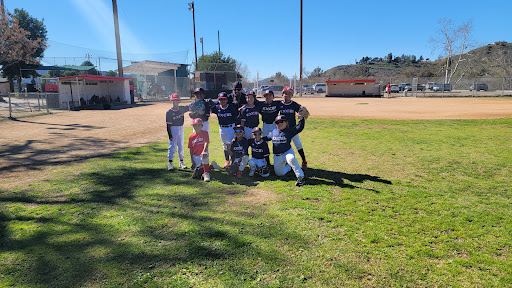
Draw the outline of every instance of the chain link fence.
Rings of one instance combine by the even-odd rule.
[[[400,96],[427,97],[495,97],[512,96],[512,77],[508,76],[506,77],[460,77],[456,79],[452,78],[450,82],[446,81],[444,77],[422,77],[408,78],[404,77],[390,78],[382,78],[376,80],[380,82],[383,93],[387,84],[396,85],[399,89],[392,89],[392,92],[400,93]]]
[[[10,118],[14,118],[27,116],[40,114],[45,113],[49,113],[50,109],[48,105],[49,98],[52,99],[51,94],[49,97],[47,93],[7,93],[9,94],[0,95],[0,117]]]

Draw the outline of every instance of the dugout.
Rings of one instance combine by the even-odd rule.
[[[331,97],[360,97],[377,96],[381,96],[380,84],[376,83],[376,79],[361,79],[359,80],[340,80],[326,81],[326,96]]]
[[[132,104],[132,100],[130,96],[130,85],[129,81],[135,78],[116,77],[93,75],[78,75],[76,76],[62,77],[58,78],[59,101],[60,108],[64,109],[73,108],[77,108],[83,106],[108,103],[111,104]]]

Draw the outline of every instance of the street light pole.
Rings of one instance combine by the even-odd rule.
[[[195,22],[195,8],[194,1],[190,2],[192,3],[188,3],[189,7],[188,9],[193,12],[193,23],[194,39],[195,57],[195,69],[197,72],[198,68],[198,64],[197,51],[196,39]]]

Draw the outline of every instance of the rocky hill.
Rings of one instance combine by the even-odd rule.
[[[336,80],[360,78],[375,78],[379,79],[394,78],[427,77],[444,77],[445,73],[444,66],[447,59],[441,59],[433,61],[421,61],[414,63],[398,63],[372,62],[365,64],[360,64],[342,65],[334,67],[324,72],[322,76],[323,80]],[[462,56],[463,61],[461,61],[453,77],[459,78],[460,76],[481,77],[497,77],[512,76],[512,43],[502,42],[495,42],[495,43],[483,46],[470,51]],[[457,60],[458,56],[452,58],[452,62]]]

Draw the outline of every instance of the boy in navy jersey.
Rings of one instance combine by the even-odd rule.
[[[265,97],[265,101],[256,101],[256,105],[261,116],[263,124],[262,131],[263,129],[263,136],[268,136],[272,130],[273,130],[277,127],[274,123],[275,118],[278,116],[280,109],[281,105],[281,101],[274,101],[274,94],[272,90],[266,90],[263,96]]]
[[[293,89],[289,87],[285,87],[283,90],[282,95],[284,99],[281,103],[280,110],[280,115],[284,115],[286,118],[290,127],[292,127],[296,125],[295,117],[302,106],[296,102],[291,100],[293,96]],[[306,158],[300,138],[297,133],[292,140],[296,148],[302,159],[302,169],[305,170],[307,169],[307,163]]]
[[[229,153],[232,141],[234,137],[234,133],[233,128],[235,124],[236,119],[238,116],[238,111],[234,104],[228,104],[227,96],[225,92],[221,92],[218,96],[219,103],[211,108],[211,112],[216,114],[219,122],[219,133],[223,144],[225,159],[225,163],[224,168],[228,167],[230,163],[229,157]]]
[[[179,168],[183,169],[187,168],[184,162],[184,132],[183,128],[184,120],[184,114],[190,110],[187,106],[179,106],[180,101],[180,97],[178,93],[174,93],[169,97],[173,105],[166,113],[166,121],[169,144],[168,151],[168,171],[174,171],[173,160],[174,154],[177,148],[179,159]]]
[[[236,173],[237,178],[242,178],[242,173],[247,165],[249,160],[248,151],[249,144],[247,139],[244,136],[244,129],[238,125],[233,128],[235,135],[234,139],[232,141],[230,149],[230,153],[232,156],[233,164],[238,166],[238,169]]]
[[[241,125],[244,129],[245,133],[244,137],[248,139],[252,138],[252,131],[254,128],[259,126],[259,115],[258,108],[255,104],[255,94],[251,90],[246,96],[247,100],[247,104],[241,109],[240,113]]]
[[[252,132],[254,138],[248,139],[249,145],[251,149],[252,158],[248,162],[250,169],[249,176],[254,176],[255,172],[258,171],[262,177],[269,177],[269,164],[267,161],[270,153],[267,141],[262,139],[262,131],[260,127],[255,127]]]
[[[272,131],[270,137],[273,143],[274,165],[274,171],[277,176],[283,176],[292,169],[297,177],[296,186],[302,186],[305,184],[303,171],[299,165],[294,152],[290,144],[293,138],[303,130],[305,125],[305,119],[299,115],[299,125],[288,127],[288,121],[284,115],[277,116],[275,121],[277,128]]]

